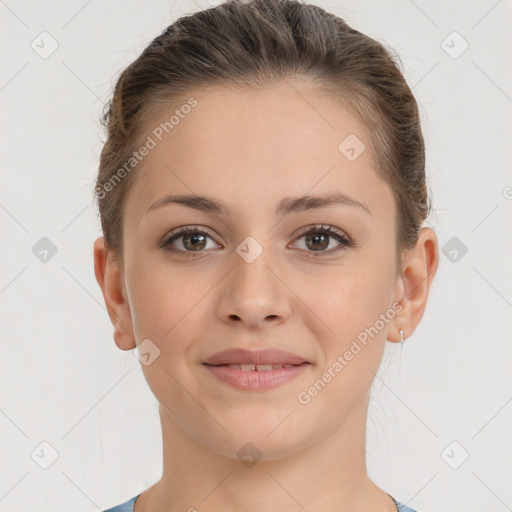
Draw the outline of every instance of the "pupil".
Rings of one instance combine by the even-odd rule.
[[[192,240],[194,240],[191,247],[196,249],[199,248],[203,248],[204,246],[205,240],[205,235],[201,234],[189,234],[184,236],[184,244],[186,248],[187,247],[187,243],[191,241]],[[196,242],[198,238],[202,244],[203,245],[197,246],[199,245],[195,245],[195,240]]]
[[[313,246],[313,250],[323,249],[327,248],[329,244],[328,243],[328,235],[324,234],[311,234],[313,235],[308,235],[306,239],[306,244],[307,244],[309,248],[311,248],[309,243],[308,242],[312,240],[313,240],[313,244],[319,241],[319,239],[323,238],[323,242],[325,242],[320,246],[315,249]]]

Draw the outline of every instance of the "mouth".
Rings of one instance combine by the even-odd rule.
[[[257,351],[250,351],[243,349],[232,349],[217,353],[210,357],[202,364],[217,381],[239,390],[248,391],[264,391],[280,386],[293,380],[305,372],[313,364],[296,354],[275,349],[268,349]]]
[[[207,365],[208,366],[221,366],[239,370],[244,371],[256,371],[260,372],[263,371],[268,371],[277,370],[283,368],[290,368],[301,365],[287,364],[281,364],[277,363],[271,364],[250,364],[252,363],[244,364],[235,364]],[[308,363],[300,363],[303,364],[310,364]]]
[[[295,379],[308,370],[312,366],[309,362],[305,362],[296,365],[290,364],[266,365],[244,364],[227,364],[215,365],[203,364],[209,373],[215,377],[217,381],[239,390],[246,391],[263,391],[271,389],[289,382]]]

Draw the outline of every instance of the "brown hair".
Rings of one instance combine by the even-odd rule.
[[[102,121],[107,131],[107,138],[101,153],[96,189],[101,224],[107,248],[122,265],[122,229],[123,207],[133,172],[120,172],[140,145],[141,128],[157,104],[171,102],[183,97],[191,90],[212,85],[231,87],[255,87],[285,78],[304,79],[329,92],[359,116],[368,128],[379,175],[392,188],[397,208],[396,229],[397,270],[400,270],[400,252],[415,245],[419,231],[431,208],[426,184],[424,142],[417,103],[390,51],[377,41],[352,28],[341,18],[319,7],[296,0],[228,0],[218,6],[180,18],[167,28],[146,47],[139,57],[122,72],[103,114]]]

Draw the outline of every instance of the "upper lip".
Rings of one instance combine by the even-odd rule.
[[[212,365],[235,364],[254,364],[258,365],[263,364],[292,364],[296,365],[308,362],[301,356],[288,352],[273,348],[269,348],[261,350],[254,351],[239,348],[235,349],[230,349],[219,352],[211,356],[203,362],[206,364]]]

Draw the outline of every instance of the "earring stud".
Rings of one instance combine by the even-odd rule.
[[[401,341],[399,342],[403,343],[405,341],[404,337],[404,333],[403,329],[399,329],[399,330],[401,337]]]

